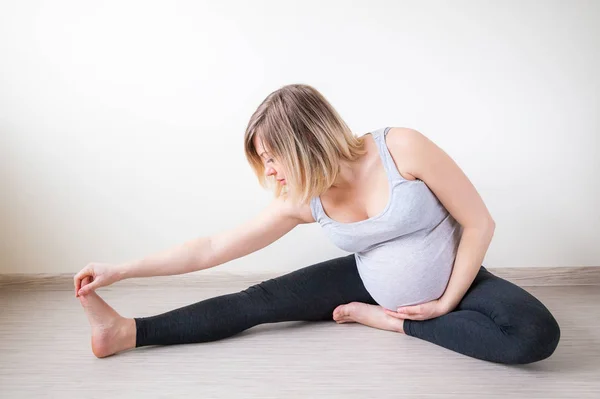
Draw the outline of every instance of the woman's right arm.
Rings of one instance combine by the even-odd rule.
[[[241,257],[266,247],[286,234],[299,224],[303,223],[302,214],[306,215],[306,210],[299,210],[289,201],[285,201],[281,198],[275,198],[259,215],[237,227],[211,236],[194,239],[170,249],[139,260],[125,263],[119,266],[119,273],[120,279],[184,274],[213,267]]]

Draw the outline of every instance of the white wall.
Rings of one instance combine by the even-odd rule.
[[[0,7],[0,273],[50,273],[77,272],[90,261],[123,262],[149,255],[191,239],[233,227],[261,211],[271,196],[259,187],[243,155],[242,138],[249,117],[266,95],[287,83],[306,83],[314,86],[328,98],[355,132],[362,133],[385,126],[413,127],[428,136],[452,156],[479,190],[498,225],[484,264],[491,267],[600,265],[599,226],[599,185],[600,1],[587,1],[453,1],[305,1],[295,3],[278,1],[102,1],[2,1]],[[289,271],[347,253],[333,247],[316,224],[300,226],[268,248],[221,266],[220,270]]]

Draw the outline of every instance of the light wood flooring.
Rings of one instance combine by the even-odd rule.
[[[72,289],[72,280],[52,283],[24,283],[0,285],[0,398],[124,398],[149,397],[250,398],[600,398],[600,287],[592,285],[550,286],[523,286],[543,302],[555,316],[561,326],[561,341],[555,353],[548,359],[528,365],[510,366],[486,362],[464,356],[413,337],[371,328],[355,323],[338,325],[334,322],[291,322],[259,325],[227,339],[208,343],[137,348],[103,359],[96,358],[91,352],[88,320]],[[136,279],[134,283],[121,282],[98,290],[99,295],[125,317],[149,316],[215,296],[238,291],[263,280],[265,276],[223,276],[207,273],[190,279],[180,276],[168,278]]]

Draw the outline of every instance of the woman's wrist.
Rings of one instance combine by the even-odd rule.
[[[440,307],[444,314],[451,312],[457,305],[455,304],[447,298],[443,296],[438,299],[438,303]]]
[[[131,264],[132,263],[128,262],[127,263],[123,263],[118,265],[116,270],[116,274],[119,281],[131,278],[130,272],[132,269]]]

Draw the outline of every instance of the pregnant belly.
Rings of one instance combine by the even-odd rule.
[[[367,290],[378,304],[388,309],[395,311],[397,307],[413,305],[422,303],[437,299],[443,294],[449,281],[452,269],[453,261],[443,262],[439,261],[435,263],[423,264],[414,264],[407,262],[402,264],[384,265],[374,265],[363,262],[357,261],[358,272]]]

